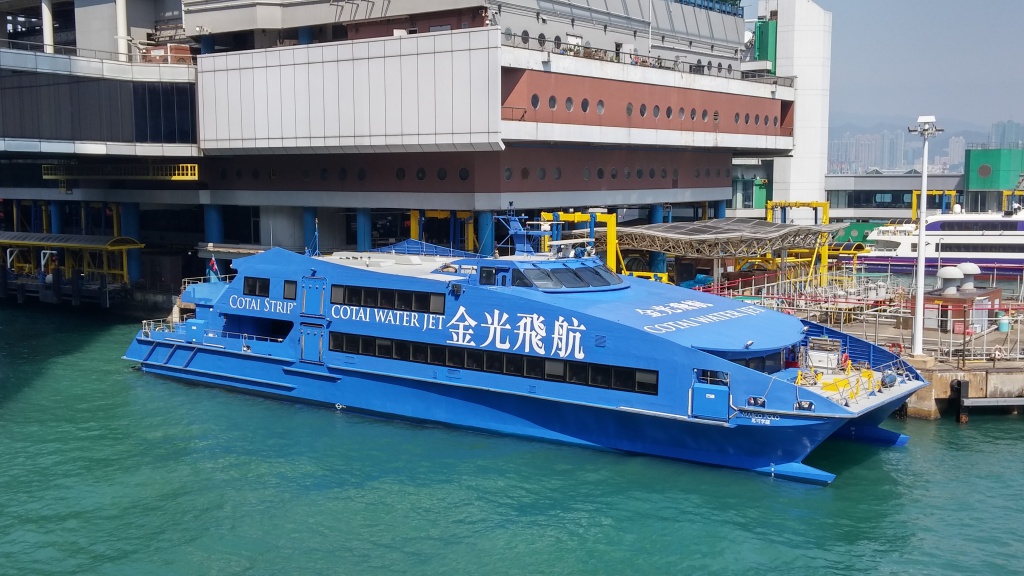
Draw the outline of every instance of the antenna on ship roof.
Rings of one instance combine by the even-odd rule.
[[[322,255],[319,250],[318,218],[314,218],[314,234],[312,239],[310,245],[306,247],[304,254],[308,256],[318,257]]]

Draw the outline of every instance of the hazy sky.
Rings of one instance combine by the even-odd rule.
[[[1024,50],[1024,0],[813,0],[832,15],[831,116],[840,119],[877,116],[887,120],[905,118],[909,124],[922,114],[934,114],[941,126],[944,120],[951,124],[977,127],[987,131],[990,124],[1000,120],[1024,121],[1024,63],[1017,58]],[[757,17],[757,0],[743,0],[747,19]]]

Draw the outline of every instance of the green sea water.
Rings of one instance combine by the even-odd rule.
[[[911,435],[909,446],[891,449],[844,443],[825,444],[807,462],[839,475],[832,487],[810,487],[742,472],[540,442],[379,420],[195,386],[141,373],[120,358],[139,324],[53,307],[0,305],[0,574],[986,574],[1024,574],[1024,417],[972,414],[970,424],[890,420],[887,427]]]

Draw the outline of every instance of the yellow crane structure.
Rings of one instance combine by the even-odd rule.
[[[928,190],[926,194],[928,196],[948,196],[950,207],[955,203],[955,198],[957,194],[958,190]],[[921,190],[912,190],[912,197],[911,218],[916,219],[919,213],[919,201],[921,194]]]
[[[784,217],[784,210],[791,208],[810,208],[815,210],[816,218],[816,224],[826,225],[830,223],[829,216],[829,203],[824,201],[766,201],[765,214],[767,222],[773,222],[777,208]],[[808,261],[809,263],[808,282],[814,274],[814,264],[816,259],[818,264],[818,279],[819,285],[825,285],[828,275],[828,262],[830,239],[830,235],[826,232],[821,233]],[[820,220],[818,216],[818,210],[820,210]]]

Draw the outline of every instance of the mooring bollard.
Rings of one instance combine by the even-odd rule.
[[[959,424],[968,424],[968,408],[964,401],[969,397],[970,381],[965,379],[956,379],[951,382],[953,395],[952,395],[957,407],[956,419]]]

